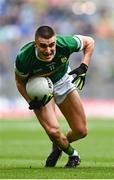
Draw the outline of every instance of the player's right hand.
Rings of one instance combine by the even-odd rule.
[[[31,110],[35,109],[39,109],[42,105],[42,101],[38,100],[38,98],[36,96],[34,99],[29,102],[29,109]]]
[[[42,100],[38,100],[38,98],[36,97],[32,100],[29,102],[29,108],[30,110],[37,109],[41,108],[41,107],[46,105],[52,98],[54,96],[48,96],[48,97],[45,95]]]

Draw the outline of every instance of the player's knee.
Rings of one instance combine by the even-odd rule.
[[[87,136],[87,128],[85,127],[81,127],[77,129],[78,136],[81,138],[83,138]]]
[[[73,139],[75,140],[83,138],[87,136],[87,128],[85,127],[79,127],[74,130],[73,131]]]
[[[60,129],[57,127],[51,127],[49,130],[48,134],[52,141],[53,140],[58,140],[60,137]]]

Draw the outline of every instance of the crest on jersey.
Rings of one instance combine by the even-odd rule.
[[[61,58],[61,62],[64,63],[67,61],[67,57],[66,56],[62,56]]]

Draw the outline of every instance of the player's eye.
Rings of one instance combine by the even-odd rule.
[[[46,44],[40,43],[40,47],[43,48],[47,48],[48,46]]]
[[[52,43],[51,44],[50,42],[49,47],[53,47],[55,44],[55,42]]]
[[[49,44],[48,45],[43,43],[40,43],[40,47],[43,48],[47,48],[48,47],[52,48],[55,44],[55,42],[53,42]]]

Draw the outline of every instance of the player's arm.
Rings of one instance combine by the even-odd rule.
[[[17,88],[20,93],[25,99],[28,103],[32,100],[30,98],[27,94],[26,89],[26,78],[22,78],[22,77],[15,73],[15,77],[16,83]]]
[[[35,99],[31,100],[27,93],[26,88],[26,78],[24,78],[15,73],[15,77],[16,83],[17,88],[20,93],[25,99],[28,103],[29,105],[29,109],[33,110],[32,109],[40,108],[42,106],[42,102],[38,101],[38,99],[34,98]]]
[[[94,49],[94,42],[93,38],[86,36],[78,35],[77,37],[79,38],[80,42],[80,50],[84,51],[83,52],[83,58],[80,66],[69,73],[70,75],[75,74],[76,74],[76,77],[74,78],[72,82],[75,83],[76,87],[81,90],[83,87],[85,83],[85,80],[86,74],[90,60]]]
[[[26,88],[26,83],[27,79],[22,77],[15,73],[15,77],[16,83],[17,88],[20,93],[25,99],[28,103],[29,104],[29,108],[30,110],[37,109],[38,109],[46,104],[51,100],[49,96],[48,100],[45,94],[44,98],[40,101],[36,96],[35,98],[31,100],[27,93]]]
[[[29,74],[29,71],[27,71],[25,66],[24,65],[24,64],[19,55],[18,54],[16,59],[15,66],[15,79],[17,88],[20,93],[28,103],[29,105],[29,109],[33,109],[40,108],[43,104],[44,106],[44,104],[46,97],[44,97],[42,101],[39,101],[38,98],[31,99],[28,95],[26,89],[26,85]]]
[[[79,35],[78,37],[79,37],[82,42],[83,46],[82,48],[83,54],[83,56],[82,63],[86,64],[88,67],[89,63],[89,62],[91,58],[94,48],[94,39],[91,37]]]

